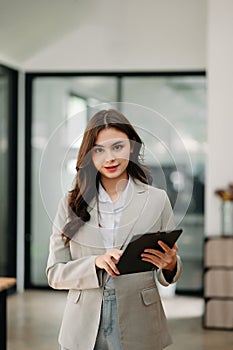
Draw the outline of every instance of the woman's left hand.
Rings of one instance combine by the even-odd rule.
[[[177,261],[177,257],[176,255],[178,248],[176,244],[171,248],[169,248],[166,244],[161,241],[158,241],[158,243],[162,248],[165,252],[158,251],[160,250],[150,249],[145,249],[143,253],[141,255],[143,261],[146,261],[151,263],[161,269],[170,270],[168,271],[173,271],[176,269]]]

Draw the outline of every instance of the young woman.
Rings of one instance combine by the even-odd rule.
[[[165,317],[155,280],[156,276],[160,283],[166,286],[177,281],[181,272],[181,263],[177,253],[177,245],[171,249],[161,241],[162,252],[147,248],[141,255],[142,260],[150,262],[156,267],[154,271],[120,275],[117,265],[124,249],[134,234],[141,234],[174,228],[172,209],[165,191],[151,187],[151,177],[149,171],[142,163],[140,155],[142,141],[129,121],[118,110],[103,110],[96,113],[88,123],[78,155],[76,182],[74,187],[60,202],[57,214],[54,222],[47,268],[48,283],[52,288],[69,290],[59,337],[59,342],[62,350],[160,350],[171,343]]]

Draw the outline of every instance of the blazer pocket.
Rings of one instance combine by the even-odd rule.
[[[78,303],[79,300],[81,295],[81,290],[76,290],[73,289],[69,290],[67,297],[68,300],[74,303]]]
[[[151,287],[153,288],[147,288],[141,291],[142,299],[143,301],[146,306],[153,304],[159,301],[160,300],[160,296],[159,295],[156,287]]]

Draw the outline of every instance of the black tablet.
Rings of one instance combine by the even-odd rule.
[[[126,274],[142,272],[149,271],[156,267],[148,262],[142,261],[141,256],[142,252],[147,248],[150,248],[162,251],[164,250],[159,246],[158,241],[161,240],[171,248],[172,248],[175,243],[181,234],[183,230],[178,228],[177,230],[156,232],[154,233],[148,233],[140,235],[134,235],[132,239],[126,248],[121,257],[117,265],[117,267],[121,275]]]

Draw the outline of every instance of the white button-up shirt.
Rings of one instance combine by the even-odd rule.
[[[130,183],[130,178],[126,187],[115,202],[113,202],[108,194],[100,183],[99,188],[99,218],[100,230],[105,247],[107,251],[108,251],[114,248],[115,244],[116,237],[120,221],[122,212],[124,209],[125,202],[127,197],[127,194]],[[106,281],[105,288],[114,288],[114,283],[113,278],[109,276]]]

